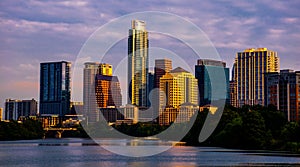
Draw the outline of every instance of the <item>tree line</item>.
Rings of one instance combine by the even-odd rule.
[[[196,146],[215,146],[228,148],[251,149],[285,150],[295,152],[300,152],[300,129],[299,122],[288,122],[283,112],[279,111],[273,106],[264,107],[259,105],[255,106],[248,106],[246,105],[241,108],[235,108],[231,106],[225,106],[221,119],[213,133],[205,142],[199,143],[198,138],[209,110],[198,111],[196,119],[191,129],[187,132],[186,136],[182,139],[187,145]],[[121,132],[130,136],[142,137],[153,136],[169,128],[169,126],[163,126],[151,123],[137,123],[139,124],[129,125],[125,124],[109,126],[109,128],[97,127],[84,128],[80,125],[77,127],[78,131],[68,131],[64,132],[63,137],[80,137],[89,138],[88,134],[100,134],[99,136],[104,133],[108,136],[113,128]],[[5,122],[0,122],[0,140],[42,139],[44,133],[41,122],[29,119],[21,123],[15,121]],[[185,128],[185,126],[173,126],[174,133],[179,130],[186,131],[190,128]]]

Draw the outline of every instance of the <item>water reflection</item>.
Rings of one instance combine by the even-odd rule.
[[[131,166],[135,167],[142,166],[159,166],[163,167],[167,166],[197,166],[220,165],[222,166],[243,165],[290,165],[295,164],[300,165],[300,157],[290,156],[288,154],[272,152],[258,152],[239,150],[234,150],[218,148],[192,147],[181,146],[179,147],[174,147],[167,151],[157,155],[146,157],[133,158],[114,154],[106,150],[99,146],[95,145],[82,146],[82,143],[92,143],[93,141],[82,139],[64,139],[60,140],[52,139],[46,140],[16,141],[0,142],[0,164],[6,166],[105,166]],[[61,144],[60,146],[40,145],[42,143]],[[114,145],[113,146],[117,148],[116,141],[113,141]],[[138,143],[136,147],[141,147]],[[119,149],[126,146],[122,145]],[[104,142],[109,143],[109,141]]]

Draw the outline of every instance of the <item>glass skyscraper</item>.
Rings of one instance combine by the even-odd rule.
[[[71,62],[62,61],[60,62],[49,62],[40,64],[40,97],[39,114],[57,114],[60,116],[64,116],[65,114],[69,114],[70,110],[70,95],[71,91],[70,86],[70,74]]]
[[[221,61],[204,59],[200,59],[195,67],[195,75],[198,80],[199,100],[199,105],[202,106],[211,104],[212,101],[221,100],[225,100],[227,104],[230,103],[229,90],[229,68],[226,68],[226,63]],[[214,97],[212,95],[212,83],[213,85]],[[225,75],[225,79],[224,81],[224,77]]]
[[[148,33],[146,29],[146,25],[144,21],[138,20],[132,20],[131,30],[129,28],[128,47],[128,86],[129,84],[128,93],[129,97],[127,103],[135,105],[139,107],[147,107],[148,99],[148,94],[147,87],[149,59],[148,54],[148,46],[149,48],[148,39]]]

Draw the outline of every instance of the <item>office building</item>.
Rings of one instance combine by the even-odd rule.
[[[155,88],[159,88],[159,86],[160,78],[167,73],[169,73],[172,69],[172,61],[169,59],[156,59],[155,62],[154,74],[155,79],[154,80],[155,84],[154,86]]]
[[[4,108],[0,108],[0,121],[3,121],[4,116],[3,109]]]
[[[151,103],[151,100],[153,104],[154,100],[158,99],[158,97],[155,97],[153,93],[155,92],[152,92],[152,97],[150,100],[150,94],[151,92],[154,88],[155,80],[154,82],[155,77],[154,79],[154,74],[151,72],[149,72],[148,75],[148,82],[147,86],[148,90],[148,94],[147,92],[149,99],[148,97],[148,102],[147,106],[150,107],[150,106],[153,107]]]
[[[198,91],[197,80],[194,76],[194,75],[179,67],[169,72],[171,73],[167,73],[162,77],[160,79],[160,108],[167,106],[171,106],[175,108],[180,107],[178,106],[187,103],[198,104]]]
[[[99,74],[99,67],[100,63],[96,62],[86,62],[84,65],[83,87],[83,114],[86,118],[86,122],[89,123],[93,123],[97,121],[99,117],[99,112],[97,108],[96,94],[95,91],[95,79],[97,74]]]
[[[148,49],[149,46],[148,41],[148,33],[146,29],[146,25],[144,21],[138,20],[132,20],[131,30],[129,30],[128,45],[128,80],[129,88],[128,92],[129,96],[128,100],[128,104],[132,104],[141,107],[147,107],[148,99],[148,94],[147,96],[148,91],[147,87],[148,79],[148,68],[149,64]]]
[[[286,117],[288,121],[293,121],[298,122],[300,119],[300,112],[299,114],[300,108],[300,71],[293,72],[295,71],[291,70],[281,70],[280,73],[276,72],[266,73],[265,76],[265,93],[266,105],[267,105],[271,104],[277,106],[277,109],[284,112]]]
[[[102,64],[99,64],[99,74],[107,76],[112,76],[113,72],[113,68],[112,65],[104,63],[100,63]]]
[[[114,123],[118,120],[124,120],[124,115],[120,112],[121,110],[117,108],[110,107],[108,108],[101,108],[99,109],[102,114],[104,119],[105,119],[106,122],[110,123]]]
[[[96,95],[97,107],[104,108],[111,106],[118,107],[122,105],[122,97],[121,93],[120,84],[117,76],[110,76],[99,74],[97,76],[96,74],[96,79],[95,83],[96,83],[95,87]]]
[[[175,108],[171,106],[165,107],[167,108],[162,108],[160,109],[159,122],[160,125],[169,125],[172,123],[182,123],[190,121],[191,117],[199,111],[199,107],[197,105],[190,103],[185,103],[176,108]]]
[[[18,120],[20,116],[21,117],[36,116],[37,114],[37,102],[35,99],[27,100],[20,100],[6,99],[5,106],[5,120]]]
[[[211,104],[212,101],[224,100],[228,104],[230,103],[229,84],[229,68],[226,67],[226,63],[221,61],[205,59],[199,59],[196,66],[195,67],[195,75],[198,80],[199,100],[199,105],[202,106],[206,105]]]
[[[264,74],[270,72],[278,72],[279,68],[279,57],[277,56],[277,52],[269,50],[266,48],[260,48],[256,49],[247,49],[242,52],[238,52],[235,59],[234,76],[233,80],[236,82],[236,91],[237,107],[241,107],[246,104],[249,105],[265,105],[265,79]]]
[[[138,123],[138,122],[140,118],[139,114],[139,110],[138,107],[137,107],[133,105],[128,104],[119,108],[120,112],[124,115],[124,119],[128,120],[132,120],[133,125],[134,124]]]
[[[65,114],[69,114],[70,110],[70,96],[71,92],[70,85],[70,78],[71,62],[62,61],[60,62],[49,62],[40,64],[40,99],[39,112],[41,115],[46,114],[57,114],[64,117]]]
[[[237,107],[237,101],[236,96],[237,92],[236,94],[237,86],[235,81],[230,81],[229,86],[230,84],[229,88],[230,86],[230,105],[234,106],[232,107]]]

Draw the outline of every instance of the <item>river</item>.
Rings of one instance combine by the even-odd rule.
[[[116,167],[123,166],[130,166],[137,167],[141,166],[145,167],[150,166],[172,167],[181,166],[224,166],[247,165],[251,166],[258,165],[300,165],[300,155],[296,155],[280,152],[254,151],[238,150],[210,147],[202,147],[176,146],[162,153],[156,155],[145,157],[140,157],[136,158],[118,155],[108,151],[99,146],[93,145],[90,140],[82,139],[47,139],[43,140],[13,141],[0,141],[0,166],[26,166],[30,167],[39,166],[67,166],[77,167],[86,166]],[[81,144],[85,142],[85,146]]]

